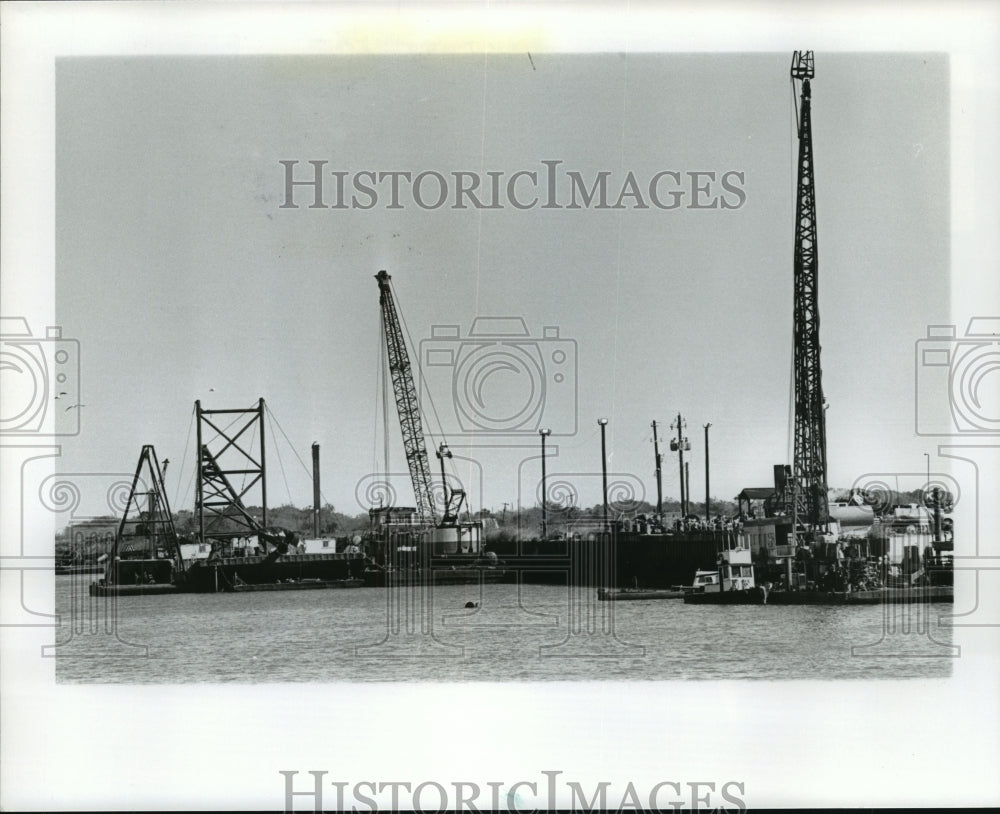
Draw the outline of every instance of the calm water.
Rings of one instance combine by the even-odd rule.
[[[417,589],[404,589],[393,597],[411,603],[410,613],[392,614],[387,590],[371,588],[208,595],[190,594],[109,599],[86,596],[89,577],[56,577],[56,608],[63,617],[58,633],[57,680],[78,683],[285,682],[398,681],[596,680],[925,678],[950,676],[951,628],[937,621],[951,612],[951,605],[841,607],[693,606],[678,600],[600,603],[588,594],[564,587],[527,585],[437,586],[422,599]],[[409,633],[405,624],[390,631],[389,616],[414,623]],[[465,609],[467,601],[480,602],[480,608]]]

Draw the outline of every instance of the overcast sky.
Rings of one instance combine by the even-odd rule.
[[[519,428],[551,427],[549,474],[576,483],[585,505],[600,501],[600,441],[596,418],[608,417],[609,469],[655,498],[650,421],[688,420],[693,499],[704,499],[703,424],[711,422],[712,495],[730,499],[744,486],[770,485],[772,463],[789,462],[795,135],[788,53],[738,55],[598,55],[63,58],[57,67],[57,317],[66,335],[81,341],[81,434],[63,444],[63,471],[130,472],[144,442],[172,461],[166,484],[175,509],[192,507],[193,435],[184,449],[195,398],[208,407],[250,406],[261,395],[305,462],[313,440],[323,447],[323,495],[342,512],[364,511],[358,487],[385,466],[379,388],[380,322],[375,272],[387,269],[417,352],[455,348],[453,367],[429,368],[421,399],[430,396],[457,457],[475,459],[456,468],[476,507],[537,502],[538,435],[462,435],[452,389],[473,346],[463,342],[476,316],[523,317],[544,384],[544,405]],[[869,472],[922,471],[931,444],[914,435],[914,342],[949,315],[948,61],[944,55],[817,54],[813,91],[822,343],[830,485],[846,487]],[[736,209],[692,209],[690,190],[678,209],[540,209],[424,209],[405,195],[403,208],[388,209],[385,184],[373,209],[310,209],[311,191],[296,189],[297,209],[284,208],[284,161],[298,161],[297,178],[309,176],[309,160],[327,161],[325,171],[438,173],[542,172],[547,159],[589,181],[606,170],[613,200],[630,171],[642,187],[658,172],[739,172],[745,200]],[[309,478],[281,437],[270,462],[269,503],[310,504]],[[483,412],[507,415],[526,394],[525,374],[501,369],[482,381]],[[403,474],[401,501],[412,504],[395,414],[389,416],[389,470]],[[679,497],[677,461],[666,451],[665,496]],[[433,325],[458,325],[458,337],[429,342]]]

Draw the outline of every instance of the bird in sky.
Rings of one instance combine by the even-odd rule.
[[[88,406],[84,404],[79,403],[72,405],[71,405],[66,408],[66,411],[86,406]]]
[[[55,398],[56,400],[60,398],[62,396],[67,394],[67,391],[61,391]]]

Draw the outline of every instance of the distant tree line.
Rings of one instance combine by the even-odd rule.
[[[463,516],[463,520],[483,520],[486,537],[539,533],[542,525],[542,510],[540,504],[526,508],[484,509]],[[367,512],[350,515],[337,511],[332,504],[327,503],[320,508],[319,535],[344,537],[362,533],[370,527],[370,520]],[[560,505],[549,501],[546,514],[547,527],[550,533],[561,534],[565,525],[603,519],[603,504],[599,503],[588,507]],[[285,504],[269,508],[267,525],[287,529],[308,538],[313,532],[312,508]],[[890,490],[880,494],[862,494],[863,502],[878,508],[895,505],[924,504],[923,490],[900,491]],[[625,504],[609,504],[609,519],[655,513],[655,506],[647,501],[638,501]],[[113,533],[87,534],[84,544],[87,556],[96,556],[109,550],[114,538]],[[191,509],[174,512],[175,527],[180,535],[195,537],[198,531],[197,517]],[[736,501],[713,499],[710,504],[710,516],[735,516],[738,510]],[[67,526],[56,533],[56,555],[66,557],[72,553],[71,526]],[[682,509],[678,499],[664,499],[663,512],[668,517],[678,517]],[[830,489],[831,501],[846,502],[853,497],[852,489]],[[704,518],[705,502],[689,502],[689,514]],[[120,518],[109,516],[90,520],[91,525],[105,519],[110,529],[116,529]],[[951,507],[951,496],[946,493],[942,495],[942,508],[948,512]],[[258,520],[262,519],[261,507],[248,507],[249,513]]]

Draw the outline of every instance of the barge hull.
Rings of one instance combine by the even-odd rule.
[[[185,590],[196,592],[216,592],[246,590],[246,586],[278,585],[285,584],[296,585],[308,580],[312,582],[349,582],[362,579],[366,561],[362,554],[331,553],[327,554],[300,554],[273,560],[263,556],[224,558],[209,562],[194,563],[188,568],[181,581]]]
[[[768,593],[765,602],[764,595],[760,590],[702,593],[691,593],[684,596],[685,604],[723,605],[882,605],[925,603],[953,603],[953,588],[949,586],[931,586],[923,589],[889,589],[847,592],[799,591],[776,591]]]
[[[364,586],[364,581],[356,579],[336,580],[311,580],[307,579],[299,582],[248,584],[236,584],[232,590],[237,593],[252,592],[301,590],[351,588]]]
[[[141,596],[182,593],[181,589],[176,585],[169,583],[162,583],[131,585],[109,585],[102,582],[92,582],[89,587],[89,595],[93,597],[122,596]]]
[[[682,599],[687,592],[680,590],[646,590],[624,589],[616,590],[598,589],[598,601],[640,601],[674,599]]]
[[[632,531],[614,530],[605,543],[585,540],[536,540],[487,542],[488,549],[498,557],[500,567],[520,572],[523,583],[591,585],[596,588],[645,589],[670,590],[679,585],[691,585],[697,570],[716,560],[717,552],[733,542],[733,535],[722,532],[696,530],[649,534]],[[601,545],[608,545],[611,556],[605,556],[601,551]]]

